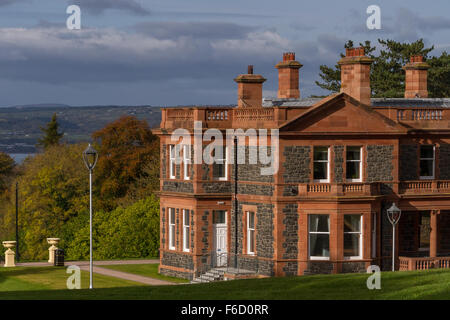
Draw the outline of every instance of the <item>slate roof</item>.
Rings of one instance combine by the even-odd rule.
[[[409,108],[413,107],[422,108],[450,108],[450,98],[417,98],[413,99],[397,98],[372,98],[371,101],[372,107],[402,107]],[[272,107],[276,106],[289,107],[310,107],[324,98],[312,98],[290,99],[268,98],[263,98],[263,107]]]

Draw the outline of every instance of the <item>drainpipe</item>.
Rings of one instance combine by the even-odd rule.
[[[237,152],[238,138],[234,136],[234,169],[235,167],[234,174],[234,200],[235,222],[235,253],[234,266],[237,270],[238,264],[237,258],[238,252],[238,202],[237,198],[238,176],[238,159]]]

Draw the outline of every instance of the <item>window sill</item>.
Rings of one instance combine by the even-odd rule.
[[[314,261],[328,261],[331,259],[328,257],[315,257],[311,256],[310,255],[309,260]]]

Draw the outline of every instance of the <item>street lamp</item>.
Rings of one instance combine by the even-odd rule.
[[[90,283],[89,288],[92,289],[93,287],[93,263],[92,230],[92,173],[98,159],[98,154],[96,150],[89,144],[85,151],[83,153],[83,159],[85,164],[89,171],[90,198],[90,268],[89,266],[90,272]]]
[[[396,226],[400,219],[401,215],[401,209],[400,209],[393,203],[391,207],[387,210],[387,216],[389,221],[392,225],[393,229],[393,233],[392,252],[392,271],[395,271],[395,238],[396,240],[395,234]]]

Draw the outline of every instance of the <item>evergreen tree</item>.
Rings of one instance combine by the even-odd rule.
[[[57,117],[55,112],[52,117],[50,122],[48,123],[46,127],[41,127],[41,129],[44,134],[42,138],[38,140],[38,144],[37,145],[42,147],[45,149],[49,147],[49,146],[58,145],[60,140],[64,136],[63,132],[59,133],[58,131],[59,125],[57,121]]]
[[[369,40],[359,44],[365,48],[366,55],[374,60],[371,69],[371,81],[372,97],[377,97],[400,98],[404,97],[405,83],[405,74],[402,68],[409,60],[411,55],[423,55],[432,68],[429,71],[428,84],[430,97],[450,97],[448,83],[450,82],[449,55],[445,52],[439,57],[431,57],[427,59],[428,54],[434,49],[434,45],[430,48],[426,48],[422,39],[416,41],[411,43],[402,43],[391,40],[387,40],[377,39],[382,48],[375,54],[376,47],[372,47]],[[336,64],[333,68],[325,65],[320,65],[320,75],[322,82],[316,81],[316,84],[323,89],[333,92],[339,92],[341,83],[340,67]],[[353,41],[348,41],[343,47],[348,48],[353,48]],[[340,57],[345,57],[342,53]]]

